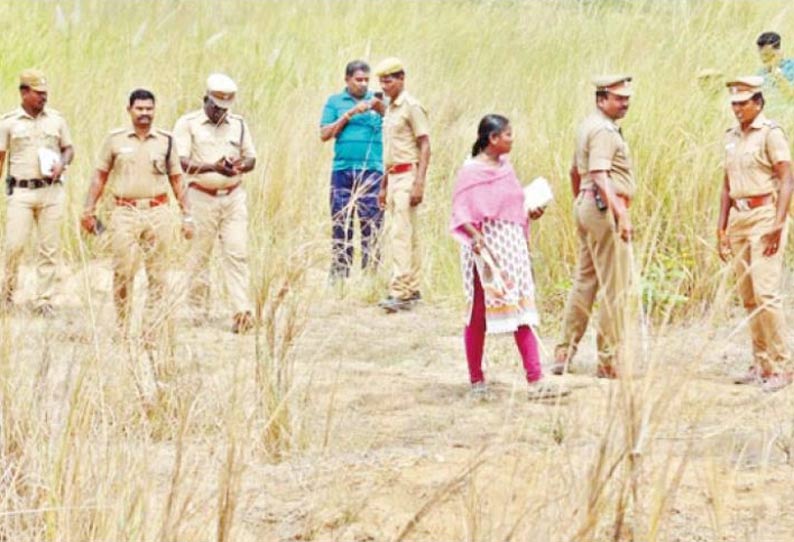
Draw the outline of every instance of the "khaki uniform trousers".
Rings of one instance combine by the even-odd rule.
[[[790,358],[790,351],[786,343],[785,323],[783,314],[781,288],[783,268],[783,258],[787,235],[787,226],[783,231],[777,253],[770,257],[762,255],[767,245],[761,240],[761,236],[771,230],[775,220],[776,208],[773,204],[746,211],[732,210],[728,233],[734,256],[733,264],[737,279],[737,290],[748,315],[753,350],[754,362],[766,375],[788,368]]]
[[[38,283],[37,305],[49,303],[55,292],[56,274],[56,260],[59,248],[60,232],[60,225],[63,215],[65,193],[62,185],[59,183],[37,189],[21,188],[14,188],[12,195],[8,197],[5,248],[5,275],[3,287],[4,299],[10,299],[17,286],[17,275],[22,256],[34,229],[38,230],[38,243],[36,271]]]
[[[410,197],[415,177],[415,171],[409,171],[404,173],[388,175],[387,196],[387,209],[389,213],[389,233],[391,256],[393,268],[389,288],[389,296],[398,299],[407,299],[419,291],[419,284],[420,260],[417,222],[417,207],[410,206]]]
[[[221,196],[213,196],[195,189],[189,189],[188,196],[196,226],[196,230],[188,256],[189,303],[194,312],[199,313],[206,309],[210,292],[209,262],[216,240],[220,240],[220,247],[222,254],[222,272],[235,314],[252,311],[250,296],[250,273],[248,263],[248,221],[247,196],[242,186],[227,195]]]
[[[119,326],[124,333],[128,332],[133,294],[134,279],[141,262],[144,266],[148,283],[148,288],[143,317],[144,334],[152,338],[160,330],[165,330],[175,308],[173,300],[169,301],[167,294],[167,273],[170,266],[167,247],[174,242],[174,221],[172,212],[167,205],[143,209],[119,205],[112,211],[109,228],[113,261],[113,283],[114,301]]]
[[[567,301],[564,315],[562,339],[556,348],[566,350],[566,359],[570,359],[576,351],[577,347],[585,332],[598,290],[602,291],[596,326],[597,336],[598,362],[601,366],[614,365],[619,359],[619,350],[623,340],[631,278],[631,253],[629,245],[621,240],[615,229],[615,223],[610,211],[599,211],[593,197],[588,193],[582,192],[574,205],[578,230],[578,257],[573,286]]]

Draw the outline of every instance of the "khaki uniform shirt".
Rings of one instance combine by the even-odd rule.
[[[616,193],[630,198],[634,196],[636,187],[632,171],[632,164],[628,146],[623,138],[620,130],[613,120],[597,110],[582,121],[578,130],[575,156],[576,166],[582,179],[581,188],[591,188],[595,185],[588,174],[593,171],[607,171],[612,181]]]
[[[429,135],[429,122],[426,110],[413,96],[404,91],[387,108],[383,122],[384,150],[384,162],[386,169],[396,164],[417,163],[419,159],[419,147],[417,143],[418,138]]]
[[[750,126],[750,131],[744,135],[738,125],[725,132],[725,169],[728,175],[730,197],[733,199],[764,195],[777,192],[780,184],[774,175],[773,165],[782,161],[792,161],[787,139],[781,127],[760,113]]]
[[[97,169],[111,173],[110,185],[113,196],[134,199],[155,197],[167,193],[170,187],[168,176],[183,173],[174,143],[167,158],[169,140],[173,137],[167,132],[153,127],[146,138],[142,140],[137,137],[133,128],[113,130],[106,138],[99,156]]]
[[[72,146],[72,140],[64,118],[56,111],[46,107],[35,119],[20,107],[0,118],[0,151],[7,151],[9,155],[9,174],[18,180],[33,179],[41,179],[43,175],[40,169],[39,154],[39,149],[46,148],[60,155],[63,148]]]
[[[249,129],[242,116],[227,114],[221,123],[216,125],[209,119],[203,109],[184,114],[177,122],[174,128],[174,140],[179,156],[188,158],[196,162],[214,163],[225,157],[235,160],[241,158],[256,158],[256,153]],[[240,176],[228,177],[216,172],[209,172],[200,174],[191,174],[188,182],[195,182],[207,188],[220,189],[235,185],[241,181]]]

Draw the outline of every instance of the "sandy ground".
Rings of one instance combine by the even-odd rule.
[[[794,457],[794,388],[772,395],[730,384],[730,375],[743,369],[749,358],[749,340],[736,312],[715,328],[704,322],[649,333],[647,355],[635,378],[615,382],[593,379],[593,337],[588,335],[576,359],[575,374],[556,378],[574,391],[567,399],[543,403],[527,402],[519,361],[511,337],[488,337],[487,375],[492,387],[488,401],[470,399],[460,334],[463,314],[459,310],[431,300],[410,311],[387,316],[354,295],[339,298],[318,287],[311,296],[313,300],[293,354],[292,443],[279,461],[266,456],[252,443],[244,442],[232,540],[282,541],[492,541],[613,540],[616,529],[624,540],[715,541],[794,541]],[[135,404],[130,375],[147,384],[138,373],[147,358],[136,346],[122,346],[114,339],[107,262],[96,262],[83,272],[64,272],[60,317],[50,322],[27,314],[24,286],[8,332],[13,341],[11,363],[46,364],[53,375],[50,402],[59,402],[68,394],[63,383],[78,369],[64,360],[97,354],[110,395],[130,394],[117,405]],[[195,493],[194,511],[180,532],[184,540],[214,539],[217,472],[223,459],[223,427],[215,421],[229,406],[231,373],[253,374],[256,336],[237,337],[228,332],[229,316],[219,305],[208,320],[197,327],[179,317],[173,385],[194,396],[198,420],[188,435],[187,454],[195,466],[184,483]],[[166,494],[176,447],[172,438],[146,441],[152,498]],[[245,377],[239,395],[245,401],[254,379]],[[133,440],[118,443],[135,455]],[[542,338],[547,352],[552,349],[552,337]],[[256,425],[245,438],[258,438]]]

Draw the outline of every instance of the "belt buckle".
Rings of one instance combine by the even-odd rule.
[[[735,201],[737,209],[740,211],[745,212],[750,210],[750,204],[747,198],[740,198]]]
[[[148,209],[152,207],[152,198],[146,198],[148,199],[137,200],[137,205],[139,208]]]
[[[216,196],[225,196],[229,194],[231,190],[230,188],[226,188],[222,189],[218,189],[216,192]]]

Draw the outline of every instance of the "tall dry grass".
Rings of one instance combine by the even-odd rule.
[[[721,92],[721,78],[706,84],[696,77],[701,68],[715,68],[727,76],[758,70],[753,38],[764,28],[785,29],[793,16],[785,2],[614,1],[428,2],[307,1],[303,2],[113,2],[76,0],[63,2],[3,2],[0,9],[10,24],[0,39],[7,54],[0,73],[5,82],[0,98],[8,110],[18,102],[14,79],[23,67],[35,65],[47,70],[51,84],[51,105],[65,113],[75,136],[77,155],[70,182],[70,220],[63,232],[71,259],[77,257],[75,222],[99,144],[108,129],[128,123],[123,105],[130,89],[142,84],[158,94],[158,124],[169,128],[180,114],[199,106],[205,74],[217,69],[231,74],[240,84],[239,111],[248,116],[259,152],[259,168],[248,178],[254,250],[266,252],[312,240],[324,249],[328,245],[327,196],[331,146],[320,143],[317,131],[320,110],[327,95],[342,88],[343,64],[355,57],[375,62],[388,55],[401,55],[408,67],[408,88],[428,106],[432,121],[433,158],[422,225],[425,236],[425,290],[441,296],[457,293],[456,252],[445,233],[452,176],[470,147],[478,119],[486,112],[500,111],[512,118],[518,138],[512,158],[524,179],[542,174],[552,179],[559,199],[535,232],[536,268],[548,308],[558,308],[569,283],[574,243],[567,176],[575,124],[592,106],[591,75],[622,70],[634,74],[637,92],[623,128],[635,158],[640,189],[634,212],[639,230],[638,249],[647,295],[661,305],[673,301],[682,313],[697,313],[712,298],[717,262],[711,251],[715,205],[720,181],[721,133],[733,122]],[[786,126],[794,122],[791,108],[772,103],[770,109]]]
[[[698,81],[700,68],[715,67],[727,76],[757,69],[753,40],[761,30],[790,28],[794,18],[788,2],[624,1],[295,1],[7,1],[0,2],[3,21],[0,101],[7,110],[17,105],[16,76],[23,67],[39,66],[50,76],[51,106],[63,112],[73,132],[77,154],[68,185],[69,211],[61,233],[79,303],[56,324],[3,316],[0,323],[0,540],[262,540],[258,525],[245,520],[257,509],[257,494],[279,492],[262,473],[278,462],[311,461],[348,443],[334,428],[349,420],[335,393],[351,376],[337,368],[329,399],[313,391],[313,371],[324,359],[323,342],[298,361],[295,348],[322,285],[329,244],[327,196],[331,149],[319,141],[317,126],[325,97],[342,88],[342,70],[347,60],[398,55],[407,63],[408,87],[431,110],[433,155],[426,201],[420,214],[424,243],[423,290],[434,303],[456,303],[459,287],[456,249],[446,233],[452,175],[467,153],[479,117],[494,110],[511,117],[517,138],[512,158],[524,179],[543,174],[552,180],[559,197],[533,232],[533,255],[548,328],[552,330],[570,280],[575,244],[567,179],[575,122],[592,107],[591,74],[624,70],[635,75],[637,93],[623,128],[635,158],[640,191],[633,210],[639,236],[635,245],[644,303],[636,312],[651,313],[657,334],[679,319],[699,316],[721,323],[731,296],[712,248],[720,170],[721,132],[732,122],[719,81]],[[106,131],[128,122],[123,107],[133,86],[150,86],[158,96],[158,124],[168,127],[185,111],[199,107],[205,76],[215,70],[228,72],[240,84],[239,109],[248,119],[259,151],[258,168],[248,178],[253,286],[262,323],[249,340],[214,344],[182,329],[182,338],[167,336],[154,354],[113,338],[107,300],[94,298],[102,275],[93,258],[106,255],[100,243],[79,238],[76,225],[94,159]],[[672,509],[695,453],[696,431],[712,404],[695,400],[685,384],[691,372],[665,373],[666,346],[636,344],[633,363],[647,375],[596,393],[587,413],[553,405],[539,419],[549,434],[509,421],[525,413],[517,393],[505,404],[496,438],[473,452],[426,494],[412,499],[395,527],[378,540],[668,540]],[[314,508],[306,513],[304,531],[318,540],[356,521],[366,506],[400,482],[387,476],[356,496],[330,521]],[[700,475],[709,495],[710,535],[723,536],[733,489],[719,461]],[[792,428],[780,422],[767,442],[790,454]],[[339,467],[320,492],[346,496],[347,470]],[[352,287],[354,297],[371,301],[382,286],[383,277]],[[790,128],[794,120],[792,109],[770,102],[770,109]],[[312,489],[295,467],[308,499]],[[692,351],[693,368],[706,353]]]

